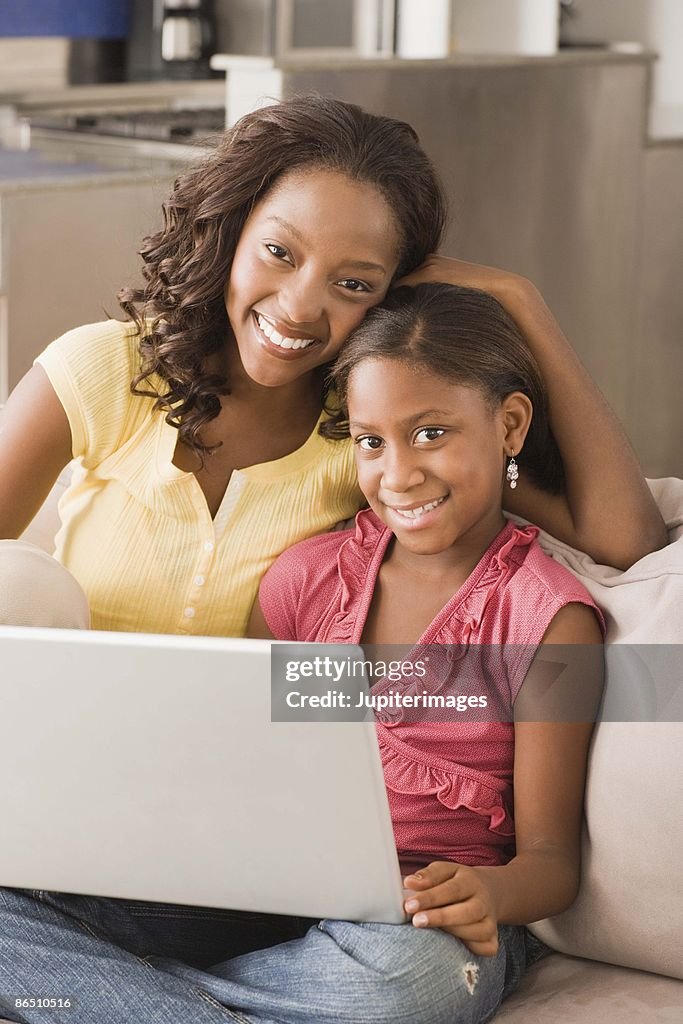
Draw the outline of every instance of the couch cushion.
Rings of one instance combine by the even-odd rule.
[[[647,555],[626,571],[597,564],[586,554],[578,551],[542,532],[538,537],[543,549],[577,576],[606,614],[608,630],[607,643],[634,644],[683,644],[683,616],[681,612],[683,593],[683,480],[668,478],[648,482],[667,524],[670,542],[667,547]]]
[[[670,479],[650,483],[667,523],[672,544],[644,558],[625,573],[594,564],[590,558],[545,535],[540,538],[545,549],[580,578],[605,613],[608,621],[607,675],[605,699],[606,717],[633,719],[629,721],[603,721],[596,727],[591,751],[586,796],[581,890],[578,899],[566,913],[531,926],[531,930],[553,948],[571,954],[683,978],[683,892],[681,858],[683,847],[683,713],[678,652],[683,641],[683,481]]]
[[[599,724],[593,744],[585,806],[586,822],[583,838],[582,882],[578,899],[565,913],[531,926],[531,931],[553,948],[568,953],[683,978],[683,888],[681,884],[683,779],[680,753],[683,748],[683,726],[679,723],[605,723]]]
[[[54,553],[55,549],[54,539],[60,525],[58,506],[59,500],[71,481],[73,463],[70,463],[62,472],[52,488],[45,501],[32,521],[22,535],[21,539],[41,548],[49,554]]]
[[[504,1002],[494,1019],[495,1024],[613,1024],[679,1024],[683,1017],[683,982],[639,971],[553,954],[534,964],[510,998]]]

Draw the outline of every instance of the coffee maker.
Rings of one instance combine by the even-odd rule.
[[[127,64],[127,78],[138,81],[166,79],[203,79],[214,76],[208,63],[215,48],[215,37],[213,0],[133,0]]]

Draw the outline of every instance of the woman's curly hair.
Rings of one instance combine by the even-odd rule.
[[[155,397],[155,408],[165,411],[167,422],[178,428],[180,438],[201,456],[211,449],[201,441],[201,429],[220,412],[220,396],[231,393],[229,379],[206,370],[206,359],[223,348],[232,335],[223,297],[239,236],[252,209],[286,172],[306,167],[339,171],[354,180],[376,186],[394,212],[401,239],[397,278],[420,265],[440,244],[447,216],[443,190],[413,128],[401,121],[364,112],[359,106],[309,93],[250,113],[225,132],[214,154],[176,181],[171,196],[163,207],[163,229],[145,238],[141,250],[145,287],[122,289],[117,297],[125,314],[137,327],[142,367],[131,384],[132,393]]]

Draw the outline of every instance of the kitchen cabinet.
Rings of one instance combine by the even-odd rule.
[[[90,158],[68,162],[60,161],[35,151],[25,153],[0,149],[0,404],[31,365],[35,357],[55,336],[78,324],[120,315],[116,294],[119,287],[140,281],[140,258],[136,255],[142,236],[160,225],[160,208],[178,169],[162,162],[151,168],[117,166],[115,161]]]

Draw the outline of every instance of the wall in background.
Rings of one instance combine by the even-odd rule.
[[[679,0],[574,0],[571,17],[567,18],[563,36],[568,41],[638,42],[659,55],[654,78],[654,100],[657,105],[683,104],[683,3]]]

